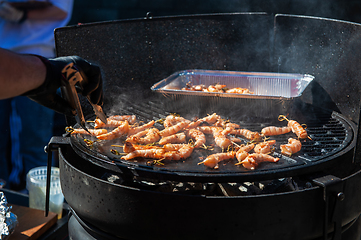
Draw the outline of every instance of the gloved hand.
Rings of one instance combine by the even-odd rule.
[[[72,109],[68,102],[56,94],[57,89],[62,86],[62,81],[63,77],[62,72],[63,68],[72,61],[82,74],[85,74],[88,80],[87,84],[83,86],[83,90],[80,93],[85,96],[90,95],[90,102],[101,106],[103,103],[102,78],[101,77],[100,68],[77,56],[71,56],[48,59],[38,56],[44,63],[47,70],[45,82],[38,88],[25,93],[23,95],[42,105],[61,113],[69,116],[73,116]]]
[[[2,18],[8,21],[12,22],[19,23],[25,20],[26,19],[27,15],[26,11],[19,10],[14,7],[12,7],[9,3],[5,2],[1,2],[0,5],[0,18]]]

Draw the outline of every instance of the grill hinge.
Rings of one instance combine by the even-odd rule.
[[[342,220],[342,212],[343,206],[342,201],[344,200],[345,196],[343,192],[343,181],[339,178],[332,175],[328,175],[313,179],[313,182],[319,186],[323,187],[323,199],[325,203],[324,226],[323,232],[324,240],[328,240],[328,228],[333,226],[333,233],[331,237],[332,240],[341,240],[341,236],[342,230],[341,232]]]

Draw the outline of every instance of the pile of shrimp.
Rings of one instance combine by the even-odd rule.
[[[122,153],[113,149],[112,153],[122,155],[121,159],[126,160],[131,160],[137,158],[149,158],[158,164],[163,164],[163,160],[174,161],[184,160],[190,157],[195,149],[204,149],[209,151],[209,155],[204,159],[200,159],[198,165],[203,164],[208,167],[216,169],[219,168],[219,163],[223,161],[237,160],[236,166],[240,165],[247,169],[254,170],[260,164],[264,162],[276,163],[280,159],[272,156],[275,151],[276,140],[271,140],[270,136],[280,135],[292,132],[298,137],[293,138],[289,138],[287,144],[280,145],[281,154],[290,156],[300,151],[302,146],[301,140],[308,138],[307,132],[296,120],[288,120],[284,115],[280,115],[278,120],[281,121],[287,120],[287,126],[282,127],[270,126],[263,128],[260,132],[256,132],[241,128],[241,126],[224,119],[215,113],[198,119],[189,120],[175,114],[171,114],[157,122],[162,123],[163,128],[159,129],[154,126],[156,121],[153,120],[140,125],[135,115],[115,115],[107,118],[106,124],[97,119],[94,122],[94,129],[89,129],[89,133],[82,129],[67,129],[73,134],[77,133],[82,134],[90,134],[96,137],[100,141],[105,141],[117,139],[121,139],[124,144],[114,146],[122,149]],[[248,142],[246,144],[237,136],[240,136]]]
[[[247,88],[239,88],[241,87],[233,88],[227,88],[227,86],[223,84],[219,84],[219,83],[213,85],[209,85],[207,88],[206,86],[202,84],[198,85],[193,85],[192,83],[188,83],[187,82],[186,87],[182,88],[182,90],[189,91],[197,91],[223,93],[227,93],[246,94],[254,94],[254,92],[252,92]]]

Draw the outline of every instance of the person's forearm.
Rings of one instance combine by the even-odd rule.
[[[0,48],[0,99],[8,98],[20,95],[26,92],[36,88],[40,86],[44,82],[46,75],[46,68],[42,61],[38,57],[30,55],[22,55],[14,53],[10,51],[6,50]]]

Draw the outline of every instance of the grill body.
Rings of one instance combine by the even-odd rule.
[[[322,187],[313,187],[306,190],[274,194],[251,196],[217,197],[197,195],[186,195],[174,193],[165,193],[142,189],[109,182],[101,178],[105,174],[114,174],[113,172],[95,167],[89,162],[76,155],[71,148],[61,150],[60,157],[60,169],[62,181],[62,189],[68,203],[82,220],[111,235],[126,239],[182,239],[186,238],[197,239],[225,239],[241,237],[247,239],[322,239],[325,214],[325,205]],[[357,172],[343,180],[345,199],[342,203],[343,208],[342,225],[344,230],[351,226],[358,217],[361,210],[361,194],[357,189],[361,181],[361,172]],[[332,234],[333,230],[330,224],[328,231]],[[331,203],[329,211],[334,211]]]
[[[359,117],[359,69],[355,51],[359,52],[361,25],[329,19],[284,15],[273,16],[263,13],[237,13],[153,18],[106,22],[62,28],[55,31],[57,56],[78,55],[99,65],[104,77],[105,102],[104,109],[109,114],[116,113],[128,105],[124,98],[136,104],[155,96],[149,89],[153,84],[175,72],[187,69],[202,69],[269,72],[293,72],[310,74],[316,77],[312,84],[305,90],[302,101],[338,112],[357,124]],[[340,180],[333,184],[321,181],[319,186],[314,185],[304,190],[247,196],[210,196],[159,192],[128,185],[104,180],[104,176],[117,176],[122,179],[121,173],[105,166],[101,166],[75,153],[71,146],[60,148],[60,165],[63,193],[68,203],[81,219],[93,226],[115,237],[130,239],[167,239],[171,238],[218,239],[234,238],[257,239],[327,239],[327,234],[340,236],[355,225],[361,212],[360,175],[359,166],[352,163],[359,161],[350,149],[339,156],[336,161],[324,168],[315,168],[313,172],[300,174],[311,181],[323,176],[334,176]],[[82,105],[87,118],[92,117],[92,110],[84,98]],[[209,105],[205,103],[204,107],[193,110],[198,114],[208,113]],[[341,201],[333,194],[344,193],[345,199]],[[223,109],[230,114],[236,111],[231,106]],[[253,106],[243,105],[236,110],[243,111]],[[68,125],[74,125],[75,120],[68,118]]]

